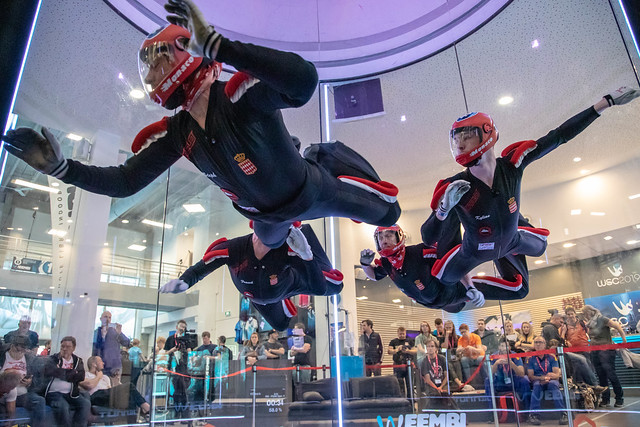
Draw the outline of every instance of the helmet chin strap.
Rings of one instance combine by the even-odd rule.
[[[185,92],[186,94],[185,99],[182,105],[182,109],[189,112],[195,102],[204,91],[208,90],[211,86],[218,78],[221,72],[221,63],[214,62],[209,65],[198,70],[191,81],[185,85]]]

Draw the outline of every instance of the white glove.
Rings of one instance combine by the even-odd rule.
[[[474,287],[469,287],[467,290],[466,295],[469,299],[470,302],[476,307],[482,307],[485,303],[485,299],[483,294]]]
[[[447,187],[444,194],[440,200],[439,205],[436,212],[437,216],[440,220],[444,220],[450,211],[460,200],[465,193],[469,191],[470,187],[470,182],[463,180],[457,180],[450,183]]]
[[[313,258],[313,254],[306,238],[302,231],[298,228],[292,225],[288,236],[286,242],[293,251],[301,258],[306,261],[311,261]]]
[[[173,279],[162,286],[159,291],[161,293],[181,293],[185,291],[189,288],[188,284],[183,281],[179,279]]]
[[[22,128],[8,131],[6,135],[2,136],[2,140],[6,142],[5,146],[7,151],[24,161],[32,167],[42,173],[53,176],[57,178],[62,178],[66,173],[68,169],[68,165],[66,159],[62,156],[60,144],[49,130],[43,127],[42,130],[42,135],[30,128]]]
[[[187,49],[191,55],[215,59],[217,53],[217,43],[221,36],[215,30],[213,26],[208,24],[203,14],[191,0],[168,0],[164,7],[169,14],[166,19],[171,23],[185,28],[192,34]]]
[[[640,91],[635,89],[623,86],[616,90],[604,96],[610,106],[617,105],[622,105],[626,104],[630,102],[634,99],[640,96]]]
[[[370,249],[365,249],[361,251],[360,258],[360,264],[363,266],[369,266],[373,261],[375,257],[375,253]]]

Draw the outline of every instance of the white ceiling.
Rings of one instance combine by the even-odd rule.
[[[493,19],[456,45],[413,65],[381,75],[385,116],[345,123],[331,123],[331,138],[340,139],[364,155],[385,179],[400,187],[400,202],[404,210],[426,210],[436,181],[459,170],[448,150],[447,133],[453,120],[466,112],[465,99],[470,109],[491,113],[501,133],[498,150],[515,141],[538,138],[570,116],[593,104],[599,97],[622,84],[639,85],[607,0],[514,0]],[[122,147],[127,150],[133,137],[143,127],[169,113],[146,100],[132,100],[128,94],[131,88],[139,87],[136,53],[145,35],[103,1],[93,0],[44,1],[15,108],[16,112],[36,122],[91,138],[100,130],[120,137]],[[282,42],[308,42],[320,34],[321,45],[333,46],[345,37],[377,39],[376,32],[406,27],[407,21],[429,15],[429,10],[447,3],[415,1],[385,12],[389,26],[365,25],[351,29],[352,23],[370,17],[373,5],[396,5],[389,2],[315,2],[270,2],[266,9],[263,2],[221,2],[196,1],[213,16],[219,28],[238,38],[261,39]],[[623,108],[611,109],[582,135],[529,167],[525,176],[523,206],[529,194],[565,186],[581,178],[580,169],[589,169],[589,174],[614,171],[622,164],[639,169],[640,101]],[[640,223],[640,199],[629,200],[623,195],[640,193],[640,186],[634,181],[615,189],[621,200],[613,206],[604,206],[609,221],[618,226],[581,224],[589,235]],[[320,141],[320,98],[317,94],[305,107],[283,112],[291,132],[307,143]],[[575,199],[559,195],[540,218],[548,224],[569,212]],[[306,29],[301,20],[290,21],[291,13],[319,22],[321,30],[304,39],[291,36],[291,29]],[[498,10],[503,2],[461,1],[456,3],[471,8],[478,3]],[[162,1],[135,1],[137,8],[158,8]],[[512,105],[499,106],[496,99],[507,94],[514,98]],[[323,61],[318,52],[301,52],[307,59]],[[561,224],[553,232],[557,241],[564,240]],[[372,64],[369,72],[392,67]],[[539,41],[539,48],[530,47],[535,38]],[[579,164],[571,160],[576,156],[583,158]],[[285,17],[285,24],[275,18]]]

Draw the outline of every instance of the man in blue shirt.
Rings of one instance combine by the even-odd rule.
[[[531,399],[531,414],[529,418],[529,422],[534,425],[540,425],[539,413],[535,412],[541,408],[541,401],[545,392],[550,392],[556,409],[564,409],[564,402],[559,387],[560,370],[557,359],[552,354],[544,354],[544,355],[533,356],[529,359],[527,372],[529,379],[533,385],[533,389]],[[543,336],[537,336],[534,340],[534,351],[541,351],[547,349],[547,342]],[[563,412],[558,424],[568,424],[568,417],[566,412]]]

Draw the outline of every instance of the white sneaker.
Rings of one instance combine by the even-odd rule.
[[[291,249],[293,251],[304,260],[309,261],[313,259],[313,254],[306,238],[300,229],[293,226],[291,226],[289,234],[286,240],[287,244]]]
[[[462,389],[462,391],[466,392],[473,391],[476,389],[469,384],[466,384]]]

